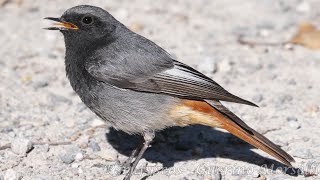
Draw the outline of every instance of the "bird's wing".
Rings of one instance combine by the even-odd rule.
[[[86,66],[87,71],[94,77],[99,80],[121,88],[134,90],[137,91],[157,93],[162,93],[187,99],[200,100],[205,100],[203,99],[212,100],[219,100],[240,103],[254,106],[258,106],[253,103],[233,95],[227,91],[214,81],[196,70],[178,61],[172,60],[172,64],[169,66],[161,66],[160,70],[153,73],[141,73],[130,75],[130,79],[123,77],[115,77],[115,74],[108,73],[107,67],[101,66],[101,63],[87,63]],[[150,68],[147,63],[145,68]],[[142,69],[145,66],[141,66]]]

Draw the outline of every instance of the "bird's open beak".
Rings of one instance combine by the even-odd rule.
[[[51,20],[57,22],[55,23],[54,23],[52,27],[49,27],[43,29],[52,30],[78,30],[79,28],[75,25],[71,23],[63,21],[59,18],[47,17],[43,19],[46,19]]]

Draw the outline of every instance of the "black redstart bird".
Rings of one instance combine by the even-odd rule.
[[[154,138],[155,132],[173,126],[185,126],[197,124],[225,129],[234,135],[276,158],[286,165],[291,167],[290,162],[295,162],[292,157],[265,137],[251,128],[219,102],[226,101],[256,106],[255,104],[231,94],[214,81],[189,66],[177,61],[164,50],[153,42],[131,31],[106,11],[98,7],[83,5],[69,8],[60,18],[45,18],[51,20],[56,21],[55,25],[45,29],[52,30],[60,30],[64,36],[66,50],[65,63],[67,76],[72,87],[84,103],[98,116],[112,125],[115,129],[124,131],[129,134],[139,134],[143,136],[145,141],[142,148],[135,150],[126,162],[130,168],[125,179],[129,179],[142,156]]]

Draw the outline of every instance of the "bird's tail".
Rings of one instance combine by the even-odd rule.
[[[184,102],[189,107],[193,108],[195,111],[200,112],[211,115],[212,119],[204,118],[194,118],[190,124],[200,124],[208,126],[217,127],[222,128],[228,131],[232,134],[252,145],[260,149],[279,160],[284,164],[292,168],[291,162],[294,162],[294,159],[288,154],[278,146],[262,135],[251,128],[246,124],[238,117],[221,104],[219,101],[205,101],[207,102],[199,101],[188,101],[190,100]]]

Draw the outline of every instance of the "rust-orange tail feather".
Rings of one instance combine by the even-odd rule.
[[[204,120],[202,115],[197,118],[193,117],[189,124],[200,124],[209,126],[222,128],[226,130],[232,134],[254,146],[262,150],[272,156],[276,158],[286,165],[292,167],[291,162],[294,162],[294,159],[288,154],[268,139],[251,128],[246,124],[238,117],[231,112],[218,101],[200,101],[184,100],[183,104],[197,112],[200,112],[207,115],[211,116],[211,120]]]

